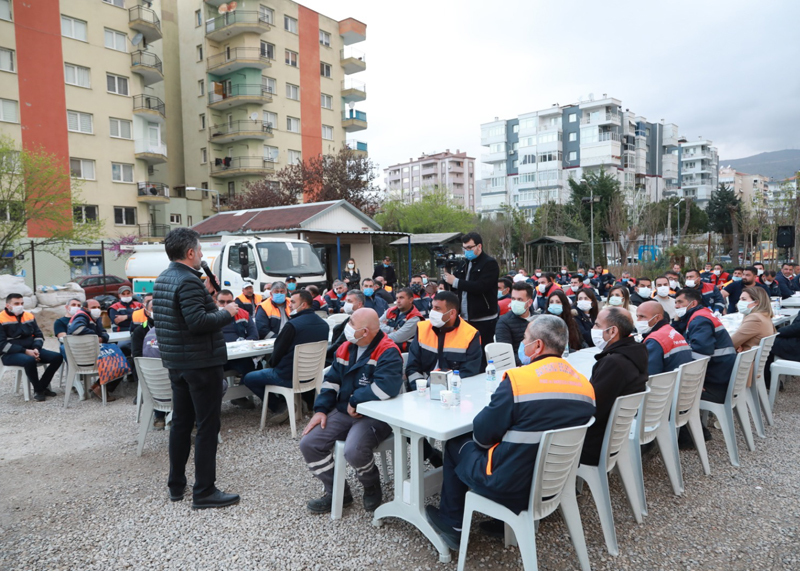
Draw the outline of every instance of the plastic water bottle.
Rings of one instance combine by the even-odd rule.
[[[451,380],[451,390],[453,394],[453,406],[457,407],[460,406],[461,400],[461,381],[459,371],[455,370],[453,373]]]
[[[489,360],[486,370],[485,388],[487,393],[492,394],[496,390],[497,386],[497,372],[493,360]]]

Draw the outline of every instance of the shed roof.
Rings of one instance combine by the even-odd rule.
[[[528,242],[526,245],[562,244],[560,245],[565,245],[582,244],[583,242],[579,240],[565,236],[543,236],[539,238]]]
[[[411,234],[410,239],[411,245],[441,245],[455,240],[461,237],[463,233],[457,232],[452,233],[437,233]],[[408,238],[402,238],[391,242],[390,246],[402,246],[408,244]]]

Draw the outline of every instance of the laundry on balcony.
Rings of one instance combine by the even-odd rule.
[[[226,168],[230,167],[231,163],[231,157],[226,157],[223,159],[223,163]]]
[[[223,162],[224,161],[220,158],[215,158],[215,166],[222,166]]]

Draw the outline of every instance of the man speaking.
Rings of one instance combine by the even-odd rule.
[[[193,489],[193,509],[224,507],[238,503],[241,498],[236,494],[227,494],[215,488],[217,439],[220,428],[220,413],[222,398],[223,365],[227,362],[227,351],[221,328],[232,322],[239,308],[233,301],[220,310],[213,300],[211,279],[204,285],[200,278],[202,253],[198,233],[188,228],[176,228],[168,233],[164,241],[165,250],[171,263],[157,278],[154,285],[153,311],[157,338],[164,367],[168,369],[173,393],[173,416],[169,444],[170,470],[168,484],[170,501],[179,501],[183,499],[187,483],[185,469],[190,452],[192,431],[196,423],[197,429],[195,441],[195,483]]]

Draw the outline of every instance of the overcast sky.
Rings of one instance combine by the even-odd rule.
[[[718,147],[721,159],[735,159],[766,151],[800,148],[800,0],[674,0],[666,3],[643,0],[612,2],[541,0],[437,0],[393,2],[382,0],[299,0],[311,8],[338,20],[351,16],[367,24],[367,40],[353,47],[366,53],[367,70],[352,77],[367,84],[368,99],[355,107],[368,113],[369,128],[348,137],[368,142],[370,157],[383,168],[424,153],[461,149],[480,160],[480,124],[559,104],[570,104],[592,92],[597,99],[604,93],[621,100],[623,106],[652,121],[674,122],[688,139],[709,138]]]

